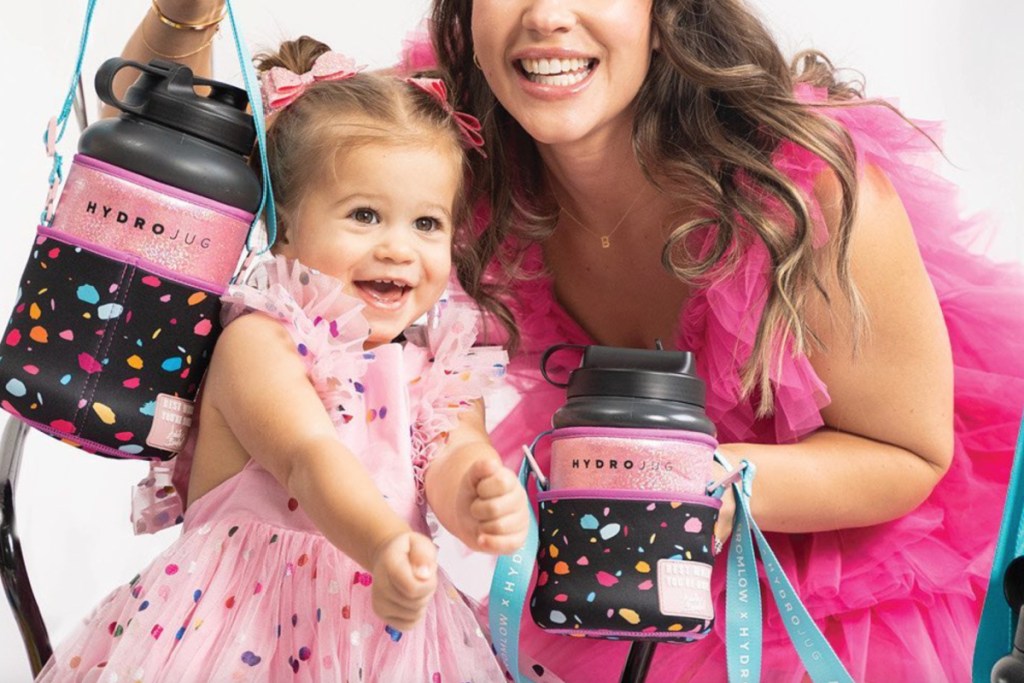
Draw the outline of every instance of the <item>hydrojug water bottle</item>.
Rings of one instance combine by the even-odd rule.
[[[696,373],[693,354],[686,352],[590,346],[584,349],[581,365],[570,374],[566,387],[567,401],[554,413],[550,477],[552,488],[650,490],[703,495],[709,479],[716,441],[714,425],[705,414],[705,385]],[[549,358],[562,347],[553,347],[544,358]]]
[[[256,135],[244,89],[197,77],[184,65],[156,60],[145,65],[117,58],[106,61],[95,76],[100,100],[122,111],[118,118],[97,121],[84,130],[51,223],[40,226],[22,278],[17,301],[0,347],[0,406],[36,428],[90,451],[114,457],[168,458],[182,445],[190,423],[194,399],[219,330],[219,299],[237,267],[261,195],[260,179],[247,163]],[[121,100],[112,91],[114,76],[124,68],[138,69],[140,75]]]
[[[567,401],[554,413],[548,488],[538,494],[539,524],[538,578],[531,600],[531,613],[538,626],[555,633],[590,637],[690,641],[704,637],[712,628],[714,614],[710,586],[714,549],[712,534],[721,502],[707,494],[716,443],[714,426],[705,413],[705,388],[690,352],[583,346],[582,362],[563,384],[551,379],[546,366],[552,355],[571,345],[551,347],[542,359],[542,372],[548,381],[567,389]]]

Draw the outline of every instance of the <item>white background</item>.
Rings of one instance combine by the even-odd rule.
[[[805,47],[823,48],[838,65],[854,67],[866,75],[869,95],[896,96],[910,117],[947,120],[946,153],[955,165],[948,173],[963,185],[966,210],[988,210],[1002,227],[983,247],[1001,259],[1024,261],[1024,206],[1019,198],[1024,190],[1024,83],[1019,70],[1024,61],[1024,4],[1007,0],[879,0],[832,2],[810,0],[755,0],[788,54]],[[53,642],[57,644],[108,590],[129,579],[178,533],[171,530],[155,537],[133,537],[128,520],[130,486],[146,473],[142,463],[116,462],[90,456],[36,433],[30,433],[18,486],[18,524],[31,579]],[[0,252],[0,317],[10,310],[46,191],[48,167],[40,140],[47,120],[58,111],[69,80],[85,0],[38,0],[6,4],[0,22],[0,44],[6,52],[0,83],[4,95],[3,132],[0,136],[0,205],[6,214],[4,247]],[[271,47],[281,39],[308,33],[374,67],[395,62],[403,35],[417,25],[426,12],[427,0],[347,1],[274,3],[270,0],[239,1],[237,11],[254,49]],[[146,0],[101,0],[85,67],[87,90],[98,62],[116,53],[149,4]],[[11,611],[0,605],[0,683],[29,680],[29,671]],[[216,77],[239,82],[229,39],[225,31],[216,42]],[[68,159],[74,150],[74,136],[69,134],[62,149]],[[90,111],[97,109],[90,91]]]

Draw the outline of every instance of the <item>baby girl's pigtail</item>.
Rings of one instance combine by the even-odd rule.
[[[465,148],[475,150],[485,157],[484,146],[484,140],[481,132],[482,126],[477,118],[467,113],[455,110],[448,97],[447,85],[441,78],[411,77],[403,80],[430,96],[437,104],[445,115],[450,117],[457,130],[462,143]]]

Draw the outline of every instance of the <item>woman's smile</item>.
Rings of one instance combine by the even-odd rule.
[[[613,0],[597,3],[583,1],[550,3],[527,0],[477,0],[473,6],[473,44],[480,67],[499,102],[536,142],[551,145],[591,140],[599,147],[606,145],[609,136],[629,136],[632,118],[632,104],[646,77],[652,52],[651,0]]]
[[[523,58],[515,61],[521,74],[531,82],[542,85],[564,87],[576,85],[584,81],[592,72],[597,65],[597,59],[573,58],[555,58]]]

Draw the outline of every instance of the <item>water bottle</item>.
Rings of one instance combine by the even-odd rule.
[[[582,361],[564,383],[552,379],[547,368],[552,355],[573,345],[556,345],[542,357],[542,374],[550,382],[567,389],[567,401],[554,413],[548,488],[538,493],[538,577],[529,604],[536,625],[550,632],[569,636],[679,642],[703,639],[713,628],[714,611],[710,588],[714,551],[712,535],[721,502],[707,494],[716,442],[714,426],[705,414],[705,386],[695,371],[692,353],[593,346],[582,347]]]
[[[247,163],[256,135],[244,89],[197,77],[184,65],[157,60],[145,65],[117,58],[104,62],[95,78],[99,98],[122,112],[118,118],[94,122],[83,133],[50,225],[40,225],[21,282],[17,301],[0,346],[0,406],[40,430],[92,452],[114,457],[169,458],[183,443],[192,419],[193,403],[219,330],[219,299],[238,265],[260,198],[260,179]],[[121,100],[112,93],[113,78],[124,68],[138,69],[140,75]]]
[[[112,252],[142,258],[177,275],[223,289],[236,269],[260,196],[260,181],[246,160],[256,138],[251,116],[246,113],[247,92],[231,85],[194,77],[189,67],[157,59],[145,65],[118,58],[107,60],[96,73],[95,86],[100,100],[122,111],[119,117],[94,122],[83,133],[51,227]],[[113,79],[124,68],[137,68],[142,74],[120,100],[113,93]],[[210,89],[207,95],[198,95],[197,86]]]
[[[553,416],[550,476],[552,488],[642,490],[702,494],[710,476],[715,445],[715,427],[705,414],[705,382],[696,374],[693,353],[594,346],[585,347],[580,366],[572,371],[564,384],[551,379],[546,366],[551,356],[567,347],[562,345],[550,348],[542,360],[544,378],[567,389],[567,400]]]

